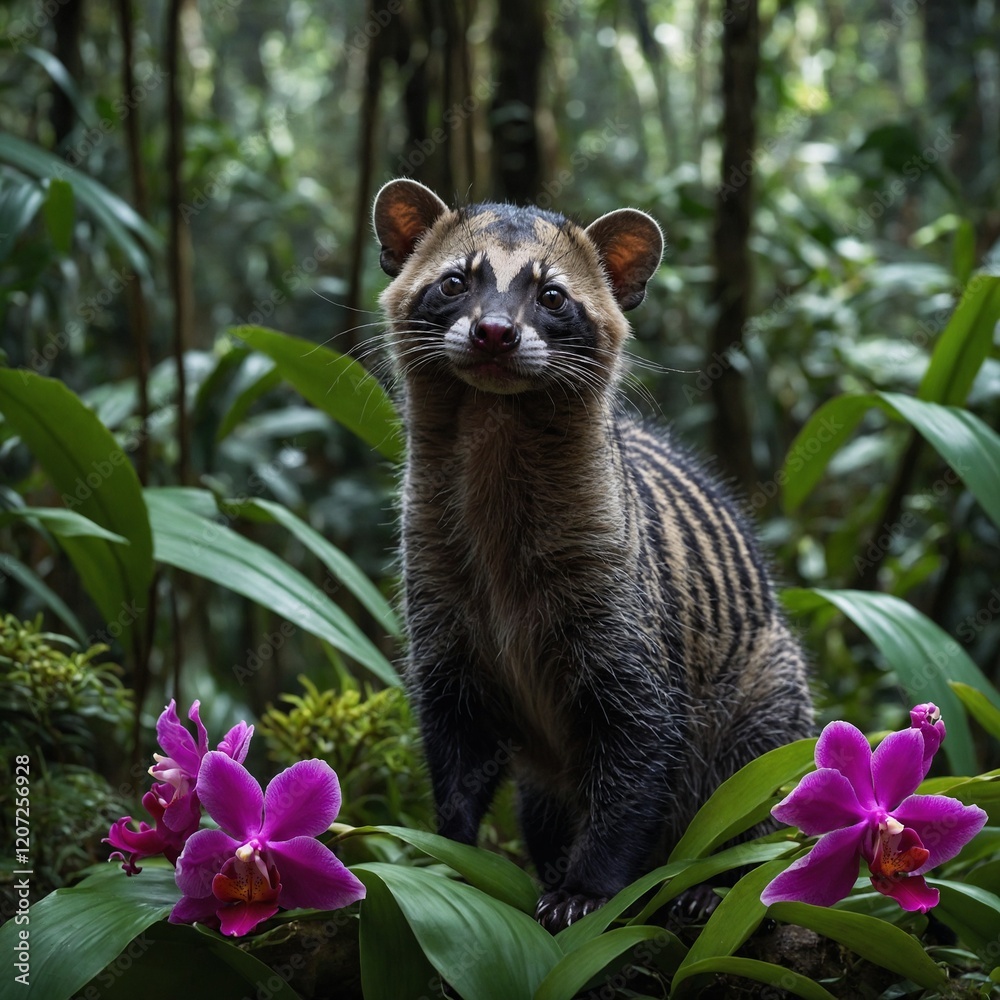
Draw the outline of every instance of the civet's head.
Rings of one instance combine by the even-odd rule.
[[[380,266],[394,279],[380,298],[390,323],[392,351],[397,365],[405,377],[453,375],[481,391],[509,394],[561,385],[603,387],[613,379],[620,364],[620,351],[630,329],[622,313],[639,305],[662,256],[663,238],[657,222],[638,210],[622,209],[606,214],[584,229],[552,211],[488,203],[450,210],[431,190],[413,180],[402,179],[388,182],[376,196],[373,224],[381,247]]]

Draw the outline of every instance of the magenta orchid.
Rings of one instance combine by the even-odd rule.
[[[176,881],[184,895],[169,914],[171,923],[204,922],[231,936],[244,935],[281,908],[340,908],[364,897],[365,887],[316,836],[326,831],[340,810],[341,796],[337,775],[326,762],[316,759],[298,762],[276,776],[264,790],[239,762],[223,752],[208,752],[203,759],[198,777],[198,790],[202,804],[221,829],[199,831],[189,838],[176,864]]]
[[[175,863],[187,840],[200,826],[201,808],[196,788],[201,761],[209,751],[207,732],[200,718],[200,703],[196,700],[189,709],[188,718],[195,723],[198,735],[197,741],[178,719],[175,701],[171,700],[157,720],[157,738],[166,756],[153,753],[155,763],[148,772],[160,780],[142,797],[142,804],[154,821],[153,826],[141,821],[138,830],[133,829],[131,816],[122,817],[113,824],[105,841],[115,848],[109,859],[122,860],[122,869],[130,876],[142,871],[137,862],[143,858],[163,854],[171,864]],[[240,763],[245,760],[254,728],[241,721],[230,730],[219,744],[218,750]]]
[[[798,901],[828,906],[849,895],[858,876],[860,860],[866,861],[874,888],[893,898],[906,910],[925,912],[938,903],[939,891],[927,885],[923,873],[952,858],[983,828],[988,815],[976,805],[967,806],[947,796],[913,794],[929,770],[931,760],[946,734],[937,706],[926,704],[913,709],[910,729],[888,735],[873,753],[865,736],[848,722],[832,722],[823,729],[815,750],[817,770],[805,776],[793,792],[771,811],[779,821],[799,827],[807,836],[822,835],[811,851],[775,878],[762,893],[762,902]]]

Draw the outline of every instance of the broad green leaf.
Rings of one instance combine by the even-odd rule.
[[[939,890],[941,894],[940,904],[933,910],[940,919],[958,933],[963,942],[980,953],[984,953],[996,960],[995,948],[1000,938],[1000,896],[981,886],[964,882],[940,879],[928,879],[928,883]]]
[[[40,184],[33,180],[16,178],[5,178],[5,184],[0,193],[0,263],[4,262],[13,252],[19,237],[31,224],[45,200],[45,194]]]
[[[68,254],[72,247],[75,211],[73,190],[71,185],[64,180],[54,179],[50,182],[43,212],[47,227],[54,246],[61,254]]]
[[[39,147],[8,133],[0,134],[0,162],[8,162],[34,177],[62,179],[72,186],[76,200],[91,213],[106,230],[109,236],[124,254],[135,272],[147,278],[151,275],[146,247],[158,250],[162,245],[162,239],[156,230],[147,223],[123,200],[87,175],[70,166],[61,158]]]
[[[402,432],[395,408],[379,383],[354,359],[323,346],[267,328],[252,326],[240,326],[229,331],[254,349],[272,358],[284,378],[311,403],[351,430],[387,458],[396,462],[401,460],[403,452]]]
[[[771,801],[777,789],[789,782],[796,780],[812,768],[816,739],[805,739],[777,748],[752,761],[724,782],[696,814],[683,836],[670,854],[670,860],[702,857],[715,847],[748,828],[768,814]]]
[[[152,534],[139,480],[127,456],[92,411],[62,383],[24,370],[0,370],[0,410],[27,445],[62,497],[65,506],[129,542],[125,545],[91,537],[64,537],[61,543],[81,577],[84,586],[107,621],[122,623],[122,640],[128,649],[136,625],[141,623],[152,578]]]
[[[382,881],[392,894],[427,958],[442,976],[466,1000],[507,1000],[531,997],[551,968],[563,957],[559,946],[550,934],[525,913],[498,901],[475,888],[421,868],[370,862],[351,869],[367,886],[373,875]],[[368,919],[362,902],[362,920]]]
[[[734,975],[771,985],[809,1000],[836,1000],[835,996],[813,980],[776,964],[741,957],[721,956],[702,960],[687,968],[686,973],[691,978],[710,974]]]
[[[308,549],[321,560],[333,576],[353,594],[388,634],[399,638],[402,630],[398,618],[389,603],[378,589],[350,558],[324,538],[321,534],[283,505],[256,497],[243,506],[259,511],[288,530]]]
[[[88,635],[79,619],[60,597],[41,579],[35,571],[11,556],[0,553],[0,573],[14,579],[24,588],[35,595],[41,603],[49,608],[69,629],[75,639],[85,648],[89,643]]]
[[[996,525],[1000,528],[1000,436],[972,413],[952,406],[944,406],[902,394],[882,392],[838,397],[821,406],[803,428],[793,443],[777,481],[782,486],[785,508],[793,512],[817,484],[834,453],[844,444],[868,410],[878,407],[893,419],[907,421],[931,444],[956,472]]]
[[[28,986],[18,985],[17,996],[30,1000],[67,1000],[107,966],[153,923],[166,917],[180,897],[172,868],[149,862],[139,876],[127,877],[116,864],[88,877],[75,887],[57,890],[30,907],[30,977]],[[5,956],[12,956],[21,925],[9,919],[0,930],[0,948]],[[5,985],[11,981],[12,973],[9,957],[6,961]]]
[[[892,595],[876,592],[790,589],[781,596],[791,610],[811,610],[824,601],[832,604],[848,617],[864,632],[886,659],[914,704],[931,700],[940,708],[948,729],[948,737],[942,745],[954,772],[958,774],[973,774],[976,769],[971,735],[965,713],[948,682],[957,679],[985,693],[994,704],[1000,706],[1000,696],[961,646],[937,625],[906,602]]]
[[[648,963],[654,954],[669,951],[679,964],[686,950],[674,934],[662,928],[650,926],[630,926],[615,929],[587,942],[561,959],[551,970],[534,993],[533,1000],[572,1000],[583,987],[617,958],[629,951],[636,949],[636,961]]]
[[[65,508],[36,508],[22,507],[0,513],[0,525],[18,520],[36,521],[58,538],[89,537],[100,538],[115,544],[128,545],[128,539],[101,526],[82,514]]]
[[[682,997],[696,994],[700,977],[694,970],[706,959],[729,956],[741,946],[759,925],[767,909],[761,901],[760,896],[766,886],[791,863],[786,860],[768,862],[750,871],[727,893],[709,919],[674,976],[671,996]]]
[[[966,287],[958,305],[935,344],[929,365],[917,393],[919,399],[948,406],[963,406],[976,375],[992,348],[994,329],[1000,317],[1000,278],[979,273],[973,277]],[[956,235],[956,253],[958,254],[963,238],[967,241],[968,237],[961,228]]]
[[[1000,710],[991,703],[986,695],[977,688],[961,682],[949,681],[949,685],[973,718],[975,718],[986,731],[996,739],[1000,739]]]
[[[188,502],[179,498],[177,490],[147,489],[145,495],[153,528],[156,560],[210,580],[266,607],[350,656],[389,685],[399,685],[399,678],[392,666],[351,619],[318,588],[301,574],[272,553],[222,524],[193,512]],[[202,505],[205,498],[193,497],[191,503]]]
[[[158,922],[143,933],[76,995],[76,1000],[173,1000],[179,997],[218,1000],[243,1000],[264,996],[271,1000],[302,1000],[286,980],[294,968],[290,962],[273,969],[240,947],[237,940],[229,939],[200,925],[180,925]]]
[[[245,362],[243,372],[249,368],[254,372],[253,376],[237,391],[216,432],[216,440],[220,441],[229,436],[244,418],[254,402],[263,395],[280,384],[282,376],[280,371],[270,358],[262,359],[260,355],[250,354]],[[256,364],[255,359],[266,361],[266,366]]]
[[[1000,436],[980,419],[970,412],[951,406],[946,407],[897,393],[878,393],[880,399],[906,420],[925,438],[956,472],[998,528],[1000,528]],[[1000,303],[1000,288],[996,294]]]
[[[365,875],[366,895],[361,909],[360,928],[360,951],[362,986],[365,1000],[418,1000],[431,994],[431,984],[436,978],[435,970],[423,953],[397,902],[383,881],[374,872]]]
[[[538,894],[529,875],[511,861],[490,851],[459,843],[442,836],[424,831],[394,826],[359,828],[356,832],[377,831],[399,838],[452,868],[474,886],[493,897],[528,914],[533,914],[537,902]]]
[[[946,790],[946,794],[967,805],[977,805],[989,814],[989,823],[993,825],[1000,824],[1000,780],[995,776],[991,778],[978,777],[962,781],[952,785]]]
[[[767,913],[775,919],[805,927],[836,941],[869,961],[902,975],[924,987],[931,988],[942,985],[946,980],[946,976],[927,954],[919,940],[898,927],[883,920],[860,913],[801,903],[782,902],[772,904]]]
[[[817,485],[832,457],[847,441],[873,404],[871,395],[853,395],[845,394],[830,400],[821,406],[809,419],[791,444],[782,469],[777,473],[776,484],[781,487],[785,510],[790,513],[796,510]]]
[[[757,841],[736,845],[718,853],[694,861],[664,884],[653,898],[631,922],[639,924],[647,922],[660,909],[687,889],[715,878],[719,874],[741,867],[776,860],[798,849],[798,843],[781,842],[769,843]]]

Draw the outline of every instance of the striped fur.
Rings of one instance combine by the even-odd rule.
[[[379,192],[375,216],[384,267],[395,278],[382,297],[402,391],[409,450],[402,493],[402,556],[409,649],[406,675],[420,718],[442,834],[471,844],[501,778],[511,772],[518,783],[523,836],[545,887],[538,918],[554,930],[588,912],[660,859],[719,783],[758,754],[811,732],[812,715],[803,656],[780,616],[766,567],[750,532],[727,495],[671,437],[622,416],[616,389],[628,327],[622,311],[637,304],[660,256],[659,230],[647,216],[628,210],[605,217],[586,230],[550,213],[487,204],[453,212],[415,182],[397,180]]]

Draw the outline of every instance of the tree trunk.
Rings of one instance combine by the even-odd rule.
[[[716,274],[714,297],[719,312],[711,337],[709,363],[716,362],[722,370],[711,387],[715,410],[712,444],[726,474],[735,478],[742,487],[748,488],[756,481],[743,376],[730,362],[733,350],[741,344],[749,312],[752,283],[752,267],[748,242],[752,212],[752,177],[745,165],[752,162],[755,134],[756,79],[759,55],[758,0],[726,0],[723,41],[723,139],[722,176],[714,235]]]

